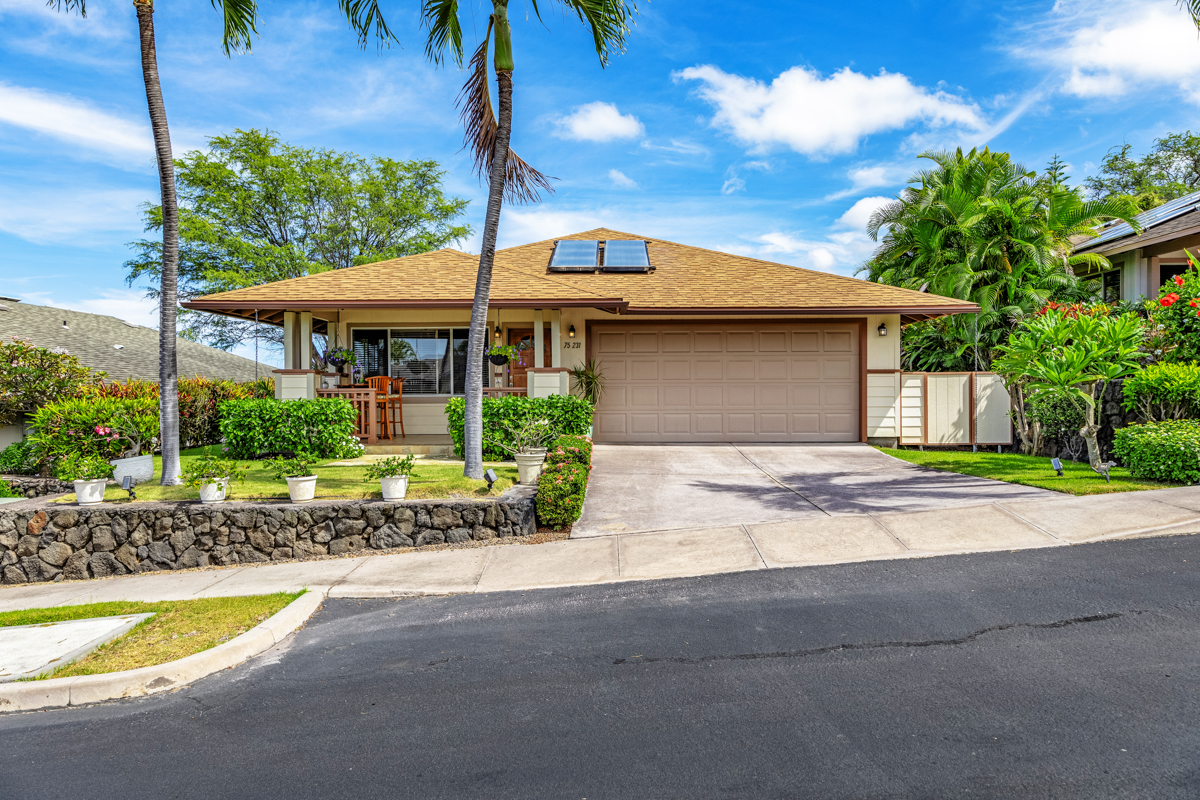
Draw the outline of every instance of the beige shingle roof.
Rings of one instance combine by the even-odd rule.
[[[751,311],[812,313],[829,312],[898,312],[914,317],[974,311],[971,303],[826,273],[601,228],[558,238],[566,239],[646,239],[652,273],[551,273],[547,269],[556,239],[552,239],[497,251],[490,296],[492,306],[527,307],[534,303],[610,308],[629,313],[693,312],[704,313]],[[184,305],[190,308],[253,316],[253,309],[383,307],[470,307],[475,287],[478,256],[446,249],[203,297]]]

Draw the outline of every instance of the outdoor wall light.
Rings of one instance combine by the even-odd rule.
[[[885,323],[881,323],[877,329],[879,336],[883,337],[887,335],[887,329]]]
[[[568,331],[568,338],[575,338],[576,334],[576,330],[574,325],[570,325]]]
[[[494,332],[494,338],[498,339],[501,338],[501,329],[499,325],[496,325]]]

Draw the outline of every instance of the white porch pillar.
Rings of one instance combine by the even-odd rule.
[[[560,310],[554,308],[551,312],[550,324],[551,340],[551,367],[561,367],[561,352],[562,348],[561,339]]]
[[[543,330],[544,322],[543,309],[536,309],[534,312],[534,347],[535,353],[534,368],[542,368],[545,366],[544,361],[544,334]]]
[[[312,369],[311,353],[312,345],[312,312],[306,311],[299,313],[298,339],[296,355],[296,364],[295,369]]]
[[[284,354],[283,369],[295,369],[295,342],[297,322],[297,313],[285,311],[283,315],[284,331],[283,341],[284,345]]]

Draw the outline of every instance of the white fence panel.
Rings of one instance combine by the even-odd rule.
[[[1004,382],[998,375],[987,373],[977,373],[975,377],[976,395],[975,410],[976,408],[975,441],[980,444],[1011,444],[1013,432],[1011,414],[1012,402]]]
[[[926,375],[928,391],[928,403],[927,416],[929,428],[927,442],[942,444],[970,444],[970,407],[969,374],[934,374]]]
[[[901,379],[901,427],[900,442],[918,444],[924,442],[924,376],[920,374],[902,374]]]
[[[1011,401],[1002,379],[994,373],[903,373],[900,377],[900,444],[956,445],[977,444],[1012,444]]]

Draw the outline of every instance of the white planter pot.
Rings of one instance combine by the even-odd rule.
[[[409,476],[395,476],[381,478],[381,484],[383,500],[388,501],[396,501],[405,499]]]
[[[286,480],[288,485],[291,502],[296,503],[310,502],[314,499],[315,493],[315,488],[318,476],[312,475],[313,476],[291,477],[287,477]]]
[[[118,459],[109,462],[113,467],[113,477],[117,484],[121,485],[125,476],[130,476],[132,485],[152,481],[154,474],[154,464],[152,455],[144,455],[130,458]]]
[[[200,501],[203,503],[221,503],[225,501],[227,492],[228,482],[228,478],[224,478],[208,483],[202,483],[200,487]]]
[[[518,467],[519,477],[519,483],[527,485],[536,484],[545,459],[545,450],[541,452],[525,453],[520,452],[513,455]]]
[[[74,486],[78,505],[83,506],[97,505],[103,503],[105,488],[107,483],[107,479],[97,479],[95,480],[80,480],[74,481]]]

